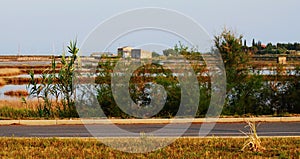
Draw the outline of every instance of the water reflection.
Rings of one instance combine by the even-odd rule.
[[[26,86],[28,85],[4,85],[6,86],[2,86],[0,89],[0,99],[11,100],[19,99],[22,97],[10,96],[4,95],[5,92],[10,91],[25,90],[26,90]]]
[[[22,97],[17,97],[4,95],[5,92],[9,91],[26,90],[30,90],[27,88],[27,84],[22,84],[18,85],[8,84],[10,85],[5,85],[1,87],[0,88],[0,100],[4,100],[2,99],[8,100],[19,99]],[[264,69],[254,70],[250,73],[252,74],[265,75],[275,75],[277,74],[277,70],[275,69],[266,69],[262,68]],[[87,73],[82,73],[81,76],[84,77],[94,77],[99,76],[99,73],[93,73],[92,75]],[[296,75],[298,71],[294,70],[286,70],[285,73],[285,75]],[[28,78],[29,80],[30,76],[27,74],[20,74],[22,75],[13,76],[16,78]],[[34,77],[36,78],[40,78],[41,76],[41,74],[35,74]],[[156,74],[151,74],[153,75],[148,74],[144,74],[147,76],[156,77]],[[174,73],[173,75],[175,76],[179,76],[181,74],[179,73]],[[207,76],[207,74],[201,74],[201,76]],[[96,93],[96,89],[91,92]],[[79,91],[80,93],[80,88]]]

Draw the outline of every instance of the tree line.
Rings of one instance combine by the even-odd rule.
[[[273,65],[276,69],[276,73],[265,75],[258,72],[254,73],[253,67],[250,61],[251,53],[241,42],[243,37],[235,34],[229,30],[224,30],[220,35],[214,36],[215,48],[220,52],[223,59],[225,68],[227,81],[226,90],[226,101],[221,115],[282,115],[290,113],[300,113],[300,100],[298,96],[300,92],[300,85],[299,81],[300,69],[295,67],[293,75],[286,75],[286,69],[281,65]],[[133,100],[137,103],[141,100],[142,107],[146,107],[151,99],[145,90],[149,87],[150,83],[160,83],[167,91],[167,97],[165,107],[154,117],[170,117],[175,116],[180,104],[180,86],[179,88],[177,77],[169,70],[157,65],[147,65],[138,69],[131,79],[130,84],[129,91]],[[202,118],[207,112],[211,97],[211,84],[208,76],[203,76],[207,70],[206,65],[201,65],[192,63],[195,73],[199,75],[198,79],[200,91],[200,98],[197,116]],[[115,117],[127,117],[118,107],[114,101],[113,95],[110,90],[109,81],[98,81],[100,90],[98,97],[100,105],[108,116]],[[164,56],[183,56],[187,59],[193,59],[190,61],[199,61],[203,60],[200,53],[181,44],[180,44],[171,49],[164,50]],[[106,72],[115,66],[109,61],[99,63],[99,67],[102,71]],[[155,73],[160,70],[159,75],[154,78],[143,76],[150,72]],[[110,79],[102,76],[97,80]],[[109,73],[104,76],[110,76]]]
[[[286,74],[286,70],[282,65],[278,64],[274,65],[275,73],[268,75],[264,75],[258,72],[254,73],[254,67],[250,61],[252,55],[251,50],[245,48],[242,36],[225,29],[222,33],[214,37],[215,49],[221,54],[223,60],[226,74],[226,99],[223,108],[222,115],[276,115],[278,116],[287,114],[300,113],[300,73],[300,69],[296,67],[291,74]],[[44,74],[45,82],[38,86],[32,72],[31,75],[32,79],[29,84],[31,88],[30,94],[37,97],[42,101],[39,107],[40,112],[40,116],[79,117],[75,110],[75,104],[74,89],[72,85],[75,67],[78,49],[76,48],[76,44],[71,43],[69,49],[71,57],[68,61],[63,58],[61,62],[64,66],[58,74],[54,73],[56,63],[54,60],[52,69]],[[150,105],[153,96],[152,89],[153,84],[160,84],[165,90],[167,94],[157,94],[160,98],[165,99],[165,104],[161,110],[153,117],[162,117],[166,118],[175,116],[179,109],[181,101],[181,89],[179,80],[177,75],[161,64],[153,63],[141,66],[134,71],[130,79],[128,90],[134,106],[142,107],[151,110],[154,105]],[[96,116],[100,106],[106,116],[110,117],[127,118],[133,117],[123,112],[117,104],[113,95],[111,78],[114,74],[113,71],[119,59],[110,59],[107,57],[100,60],[95,71],[95,85],[92,85],[96,91],[96,98],[97,104],[80,110],[85,112],[88,116]],[[211,98],[212,87],[207,66],[203,61],[202,54],[193,48],[189,48],[180,43],[172,49],[165,50],[163,55],[170,56],[182,56],[189,60],[192,67],[197,77],[199,88],[199,99],[197,117],[204,117],[207,112]],[[52,97],[56,95],[61,97],[54,99],[62,101],[54,107],[48,99],[50,92]],[[56,110],[56,113],[48,112]],[[290,47],[285,45],[279,47]],[[212,49],[211,55],[215,53]]]
[[[294,54],[300,51],[300,43],[297,42],[293,43],[283,43],[271,44],[273,43],[262,44],[262,42],[261,41],[257,41],[257,43],[255,39],[253,39],[252,42],[252,46],[250,47],[247,46],[247,43],[245,39],[244,42],[243,47],[249,50],[251,50],[252,54]]]

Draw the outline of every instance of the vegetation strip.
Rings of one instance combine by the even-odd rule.
[[[284,158],[300,158],[300,138],[261,138],[261,143],[265,149],[258,152],[254,152],[249,150],[241,151],[242,147],[246,140],[245,138],[220,138],[216,137],[214,138],[180,138],[170,145],[166,147],[156,150],[156,151],[143,154],[135,154],[118,151],[107,146],[95,139],[69,139],[47,138],[0,138],[1,149],[0,154],[0,158],[25,158],[29,155],[33,158],[271,158],[275,157]],[[148,144],[153,144],[149,139],[150,137],[135,138],[136,142],[148,142]],[[124,143],[124,147],[126,148],[126,139],[122,138],[123,139],[108,139],[112,142],[121,141]],[[127,146],[129,148],[133,145]]]
[[[0,78],[0,86],[17,83],[28,83],[29,99],[38,100],[33,102],[22,97],[27,95],[20,92],[6,92],[7,95],[17,95],[22,98],[18,105],[10,104],[6,101],[0,103],[0,117],[12,119],[54,119],[83,117],[88,118],[97,118],[102,117],[131,119],[135,117],[124,112],[116,102],[112,90],[111,78],[116,76],[118,72],[112,73],[122,56],[108,56],[104,55],[96,59],[92,57],[78,57],[78,49],[75,42],[70,42],[68,49],[68,55],[63,54],[60,58],[50,56],[45,58],[49,62],[44,67],[24,65],[19,68],[10,68],[18,66],[2,67],[1,73],[6,76]],[[222,33],[214,37],[215,48],[223,58],[226,75],[226,99],[222,111],[222,115],[243,117],[248,116],[292,116],[300,113],[300,98],[298,98],[300,91],[300,65],[299,61],[300,57],[295,54],[299,52],[299,43],[290,44],[264,45],[253,40],[252,47],[243,44],[242,36],[225,29]],[[177,78],[182,75],[182,69],[176,68],[183,63],[179,60],[183,57],[187,59],[197,77],[199,88],[199,96],[198,110],[187,107],[182,118],[193,117],[201,118],[205,117],[212,99],[211,93],[214,88],[210,85],[209,67],[203,59],[210,60],[210,55],[188,47],[179,42],[173,49],[164,50],[162,55],[151,59],[153,63],[143,65],[133,72],[129,84],[130,97],[133,102],[120,102],[127,108],[134,110],[142,109],[146,111],[140,115],[144,117],[163,118],[173,118],[179,110],[182,97],[180,83]],[[150,101],[157,98],[164,100],[164,106],[154,115],[148,116],[154,109],[156,104]],[[5,77],[7,76],[27,72],[31,70],[29,74],[30,78],[16,77]],[[154,93],[164,91],[153,89],[156,84],[163,86],[166,93]],[[85,99],[90,98],[90,93],[96,94],[92,104]],[[166,59],[170,59],[170,69],[163,65],[167,63]],[[127,100],[126,96],[120,95],[117,99]],[[17,60],[31,59],[31,57],[23,57],[19,59],[11,58]],[[75,88],[84,93],[76,95]],[[95,64],[95,68],[91,69],[91,64]],[[100,108],[104,114],[99,115]],[[197,100],[191,99],[189,101],[198,102]],[[74,80],[78,85],[74,86]],[[77,70],[78,66],[83,69]]]

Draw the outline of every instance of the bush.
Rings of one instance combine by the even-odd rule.
[[[40,117],[78,117],[75,105],[74,89],[73,84],[73,80],[75,68],[75,63],[77,59],[77,55],[79,50],[76,45],[76,42],[70,42],[70,45],[68,47],[68,52],[72,55],[67,58],[63,52],[63,54],[60,63],[57,63],[53,57],[51,68],[45,71],[41,76],[41,83],[39,84],[37,79],[35,79],[33,70],[29,74],[31,78],[27,88],[31,88],[29,91],[30,96],[38,99],[39,101],[38,111]],[[58,75],[57,72],[57,68],[59,68]]]

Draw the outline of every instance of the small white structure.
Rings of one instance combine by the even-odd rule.
[[[118,49],[118,55],[123,58],[127,58],[142,59],[151,59],[152,57],[152,52],[147,51],[140,49],[133,49],[132,47],[126,46],[125,47],[119,48]]]
[[[126,47],[118,48],[118,55],[124,58],[128,58],[131,57],[131,52],[133,48],[128,46],[124,46]]]
[[[278,56],[277,63],[282,64],[286,64],[287,62],[287,57],[285,56]]]

